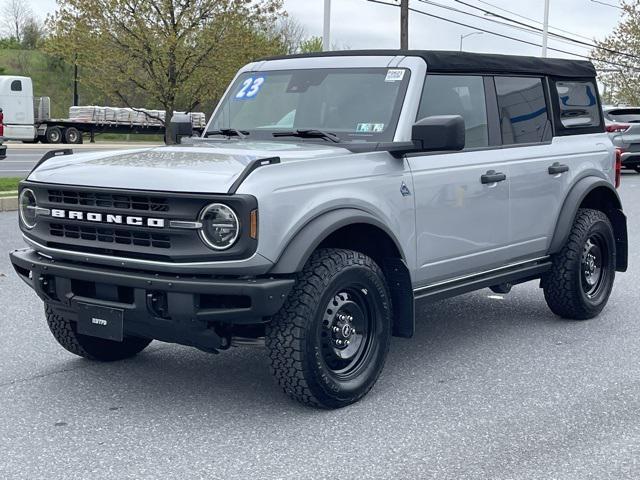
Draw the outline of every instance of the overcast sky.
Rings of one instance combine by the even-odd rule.
[[[366,0],[332,0],[332,44],[345,48],[399,48],[399,8],[372,3]],[[570,33],[557,32],[572,37],[579,35],[592,39],[602,39],[616,26],[621,10],[590,0],[550,0],[550,25],[565,30]],[[475,28],[467,28],[413,12],[410,15],[410,48],[459,50],[460,35],[473,32]],[[476,18],[424,3],[420,0],[410,0],[410,7],[452,20],[540,44],[541,36],[494,24],[481,12],[462,5],[459,0],[425,0],[474,13],[484,18]],[[466,3],[532,24],[543,19],[544,0],[461,0]],[[465,38],[463,46],[466,51],[540,55],[540,48],[484,33]],[[309,35],[321,35],[324,0],[285,0],[285,7],[289,14],[303,25]],[[43,16],[56,10],[55,0],[26,0],[37,14]],[[588,56],[589,48],[551,40],[548,46]],[[498,8],[506,9],[529,18],[530,20],[516,17]],[[549,51],[550,56],[569,56],[564,53]],[[606,3],[617,4],[617,0],[598,0]],[[384,0],[390,3],[399,3],[399,0]]]

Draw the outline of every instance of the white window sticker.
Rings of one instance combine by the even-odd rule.
[[[389,69],[386,75],[385,82],[393,82],[402,81],[404,77],[405,71],[404,69]]]
[[[384,131],[384,123],[359,123],[356,128],[356,132],[361,133],[378,133]]]
[[[265,80],[265,77],[255,77],[257,78],[250,77],[245,80],[242,84],[240,90],[236,93],[235,98],[237,100],[251,99],[256,97],[259,92],[261,87]]]

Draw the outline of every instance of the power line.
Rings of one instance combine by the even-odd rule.
[[[618,9],[620,10],[624,10],[623,8],[618,5],[616,5],[599,0],[589,0],[593,3],[595,3]]]
[[[468,28],[473,29],[499,37],[508,39],[525,44],[541,48],[543,45],[489,30],[446,18],[430,13],[419,10],[413,7],[409,7],[409,10],[416,13]],[[594,58],[589,56],[583,55],[573,52],[550,47],[549,50],[570,55],[589,60],[594,60]],[[597,61],[608,64],[631,70],[639,71],[640,69],[636,67],[600,59],[597,59]],[[389,6],[398,7],[398,4],[392,4],[379,0],[365,0],[369,2]]]
[[[480,11],[484,13],[531,29],[542,33],[543,30],[537,27],[528,24],[524,22],[521,22],[491,11],[468,3],[462,0],[454,0],[455,2]],[[603,47],[597,45],[593,43],[586,42],[562,35],[556,34],[551,34],[555,37],[561,38],[572,42],[578,44],[590,47],[591,48],[596,48],[611,53],[632,58],[636,60],[640,60],[640,56],[634,55],[629,53]],[[421,2],[435,4],[435,2],[431,2],[428,0],[418,0]]]
[[[523,15],[483,0],[476,0],[477,2],[488,6],[509,14],[523,19],[528,20],[537,24],[542,25],[543,23],[536,19],[529,17]],[[573,36],[581,38],[585,40],[592,40],[592,38],[554,26],[549,27],[553,29],[561,32],[573,35]]]
[[[505,17],[496,15],[492,15],[496,18],[489,18],[450,6],[441,4],[430,0],[417,0],[423,3],[447,10],[473,17],[485,21],[512,28],[532,34],[539,34],[543,30],[521,22],[514,21]],[[550,33],[556,41],[574,46],[576,46],[576,41],[567,37],[559,38],[554,38],[558,35],[550,31]],[[594,45],[589,44],[585,46],[577,45],[583,48],[598,48]],[[507,22],[515,22],[515,24],[497,20],[495,19],[499,18],[507,20]]]

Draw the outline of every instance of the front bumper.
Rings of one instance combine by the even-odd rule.
[[[294,283],[292,278],[224,278],[159,274],[59,261],[44,257],[33,250],[27,248],[10,252],[10,259],[17,273],[38,295],[41,299],[72,320],[76,320],[80,302],[123,310],[125,334],[134,335],[209,349],[220,348],[220,338],[214,333],[214,327],[223,325],[264,323],[265,318],[275,314],[282,306]]]

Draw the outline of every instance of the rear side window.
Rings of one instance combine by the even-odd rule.
[[[552,132],[543,84],[541,78],[515,77],[495,77],[495,81],[501,131],[504,145],[538,143],[550,140]]]
[[[19,80],[13,80],[11,84],[11,91],[15,91],[17,92],[22,91],[22,82]]]
[[[417,120],[436,115],[462,115],[466,127],[465,142],[465,148],[483,147],[488,146],[488,136],[487,117],[483,78],[478,76],[427,75],[418,113]]]
[[[640,123],[640,109],[636,108],[620,108],[622,109],[610,110],[605,112],[605,116],[610,120],[617,122],[630,123]]]
[[[555,87],[559,98],[560,118],[561,122],[564,128],[592,127],[599,126],[601,122],[600,111],[597,100],[597,93],[594,84],[589,81],[555,81]]]

